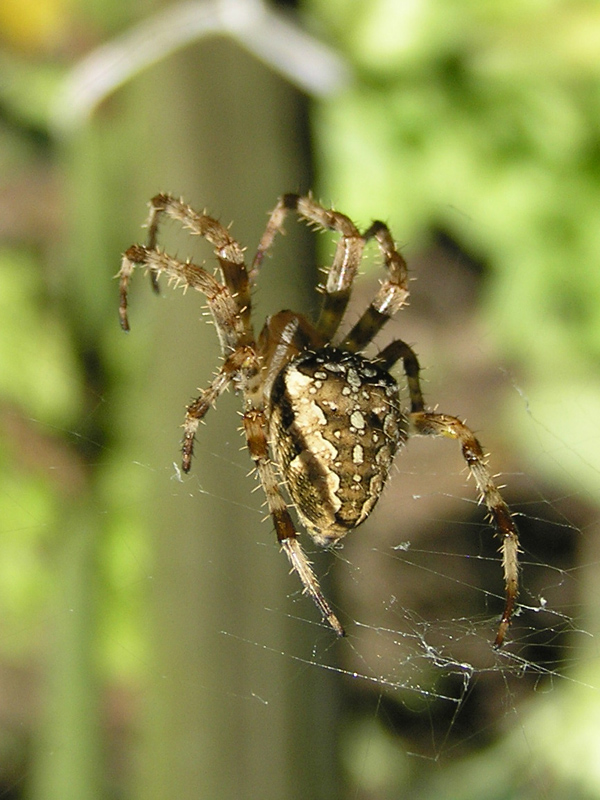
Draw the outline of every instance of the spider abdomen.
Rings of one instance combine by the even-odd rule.
[[[398,386],[393,377],[382,367],[357,354],[329,347],[305,353],[289,361],[275,379],[271,393],[270,436],[274,455],[301,520],[315,541],[323,545],[332,544],[368,518],[382,492],[396,451],[407,438],[407,420],[400,410]]]

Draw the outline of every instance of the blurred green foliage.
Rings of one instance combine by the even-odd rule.
[[[326,2],[310,3],[356,66],[360,85],[319,109],[319,133],[324,146],[324,180],[360,218],[378,214],[401,221],[403,238],[410,240],[437,226],[453,235],[465,249],[492,269],[494,281],[490,291],[490,309],[502,327],[500,341],[505,351],[530,360],[544,372],[556,357],[556,346],[568,349],[574,344],[580,357],[596,359],[600,356],[600,272],[597,268],[600,248],[600,11],[597,3],[558,2],[542,4],[528,0],[509,3],[469,2]]]
[[[74,424],[81,396],[81,379],[68,334],[55,311],[48,305],[35,256],[20,249],[0,251],[0,307],[5,333],[0,343],[0,390],[5,401],[16,403],[28,414],[47,424],[63,425]]]
[[[561,425],[570,431],[600,417],[600,6],[595,2],[515,0],[507,3],[435,0],[402,4],[389,0],[310,0],[310,10],[357,70],[356,86],[320,107],[316,114],[323,193],[364,223],[376,215],[390,221],[402,242],[422,241],[438,230],[451,237],[467,254],[487,268],[481,316],[499,355],[514,367],[516,376],[527,376],[525,393],[537,423],[532,427],[512,431],[525,449],[534,442],[552,448]],[[600,467],[599,451],[592,437],[549,472],[570,485],[583,484],[597,500],[600,496],[596,474]],[[568,398],[579,397],[577,405],[555,403],[568,386]],[[516,394],[506,413],[509,420],[523,400]]]
[[[133,343],[127,354],[115,344],[121,334],[114,305],[120,241],[117,220],[123,220],[123,210],[101,200],[110,173],[115,183],[123,180],[122,151],[127,138],[117,124],[106,127],[101,134],[86,131],[67,144],[56,140],[50,126],[56,96],[74,58],[65,58],[64,48],[78,45],[72,35],[92,11],[89,7],[60,3],[29,3],[13,28],[10,4],[0,6],[3,45],[0,49],[0,166],[4,215],[0,231],[0,308],[3,333],[0,339],[0,421],[4,434],[0,454],[0,547],[4,556],[0,560],[0,649],[7,658],[37,658],[48,644],[43,636],[31,635],[31,626],[57,602],[56,583],[63,546],[68,538],[67,517],[78,505],[94,497],[103,519],[94,568],[103,576],[103,602],[98,622],[102,643],[95,652],[100,669],[113,676],[131,673],[141,639],[139,612],[141,576],[147,574],[146,551],[139,516],[143,481],[133,455],[124,459],[131,419],[124,408],[126,391],[148,365],[143,339]],[[103,397],[112,383],[116,387],[108,410]],[[106,33],[95,29],[95,36],[108,35],[112,23],[107,19]]]

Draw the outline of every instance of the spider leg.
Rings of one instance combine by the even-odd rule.
[[[304,591],[310,596],[327,622],[339,637],[345,637],[345,631],[323,595],[311,565],[306,556],[296,535],[280,540],[281,548],[285,552],[292,567],[298,575],[304,587]]]
[[[249,279],[244,260],[243,249],[229,234],[226,228],[215,219],[205,214],[199,214],[181,200],[167,194],[158,194],[149,202],[150,210],[146,226],[148,230],[148,249],[155,249],[160,218],[165,214],[180,223],[194,234],[204,237],[212,244],[219,262],[224,281],[231,294],[236,300],[239,311],[247,328],[250,327],[251,300]],[[151,269],[153,285],[157,287],[157,274]]]
[[[236,350],[228,357],[211,383],[202,393],[187,406],[183,426],[184,431],[182,439],[182,469],[186,474],[190,471],[193,455],[193,451],[196,433],[199,424],[210,408],[227,387],[240,369],[249,354],[249,348],[241,348]]]
[[[283,222],[289,211],[296,211],[306,222],[324,230],[330,229],[338,232],[341,237],[337,244],[333,263],[328,273],[320,316],[317,325],[317,332],[327,340],[332,338],[339,326],[349,301],[352,286],[363,252],[365,241],[354,224],[346,215],[323,207],[309,196],[301,196],[294,194],[287,194],[280,198],[270,217],[254,258],[250,274],[252,281],[256,277],[265,254],[271,246],[277,231],[282,231]]]
[[[174,281],[181,283],[204,294],[214,320],[223,351],[226,356],[239,346],[253,346],[252,333],[244,323],[239,307],[229,288],[220,283],[202,267],[189,262],[180,262],[162,251],[134,244],[124,253],[119,274],[120,282],[120,306],[119,310],[122,328],[128,332],[129,326],[127,311],[128,305],[128,288],[131,275],[136,266],[140,265],[158,276],[164,272]]]
[[[508,508],[492,478],[481,445],[470,429],[454,417],[424,411],[424,403],[419,378],[420,368],[416,355],[410,346],[401,340],[396,340],[383,349],[374,361],[387,370],[398,360],[402,358],[411,400],[411,411],[409,418],[412,435],[423,435],[444,436],[458,440],[462,447],[463,455],[476,481],[479,492],[488,509],[502,543],[503,565],[506,597],[504,610],[495,642],[496,647],[501,646],[510,623],[518,591],[518,559],[519,545],[518,532]]]
[[[502,560],[505,584],[505,605],[495,641],[495,647],[501,647],[511,621],[518,591],[518,564],[519,542],[518,532],[510,511],[494,482],[481,446],[473,432],[458,419],[448,415],[422,411],[409,414],[412,435],[421,435],[444,436],[458,440],[462,448],[462,453],[475,480],[482,500],[487,507],[501,542]]]
[[[373,339],[387,321],[399,311],[407,302],[409,293],[408,288],[408,274],[406,262],[397,249],[388,228],[383,222],[375,221],[364,234],[364,241],[375,238],[382,254],[387,272],[387,276],[381,283],[380,288],[375,298],[342,342],[341,346],[353,352],[360,351]]]
[[[424,401],[420,383],[420,366],[416,355],[414,351],[408,344],[401,340],[395,340],[384,348],[373,361],[387,371],[400,359],[402,359],[408,386],[411,403],[411,413],[417,413],[424,411]]]
[[[255,464],[264,489],[269,509],[275,528],[278,541],[289,561],[293,570],[297,573],[302,583],[304,592],[310,596],[320,611],[323,617],[339,636],[345,636],[344,629],[324,597],[317,578],[300,544],[285,501],[279,488],[277,476],[268,454],[268,446],[265,432],[267,423],[264,412],[259,406],[246,411],[243,416],[243,425],[251,457]]]

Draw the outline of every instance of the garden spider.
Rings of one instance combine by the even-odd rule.
[[[419,363],[411,347],[399,339],[390,343],[373,359],[361,354],[388,320],[408,302],[408,269],[385,224],[376,220],[362,235],[346,215],[323,207],[310,196],[283,195],[272,212],[249,271],[244,262],[243,249],[217,220],[198,212],[169,194],[158,194],[150,203],[148,245],[132,245],[124,254],[120,271],[120,317],[123,330],[129,330],[127,307],[130,276],[138,264],[149,271],[156,290],[160,273],[205,295],[222,348],[223,363],[209,386],[187,406],[182,445],[182,469],[190,470],[196,431],[200,421],[230,382],[243,394],[242,428],[263,489],[279,543],[308,593],[333,630],[342,637],[345,631],[322,593],[318,580],[300,544],[279,484],[282,478],[302,524],[318,545],[333,545],[370,515],[385,485],[395,453],[413,434],[456,438],[500,539],[505,583],[505,605],[494,645],[501,646],[510,623],[518,588],[518,533],[510,512],[494,482],[478,439],[458,418],[425,410],[419,379]],[[251,291],[264,257],[290,210],[318,229],[331,229],[339,234],[333,262],[327,274],[319,319],[315,326],[303,316],[286,309],[268,318],[257,340],[251,322]],[[346,309],[366,242],[374,238],[384,259],[386,274],[374,299],[350,331],[333,344]],[[165,214],[210,242],[220,265],[220,281],[191,261],[181,262],[159,249],[156,243],[159,220]],[[410,396],[410,412],[401,409],[397,382],[388,371],[402,359]]]

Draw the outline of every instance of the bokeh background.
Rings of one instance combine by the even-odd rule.
[[[264,5],[256,0],[174,3],[91,0],[0,0],[0,709],[0,797],[42,800],[288,798],[600,798],[599,526],[600,484],[600,7],[596,1],[312,0]],[[504,592],[496,545],[453,442],[411,442],[374,517],[336,553],[310,553],[350,636],[334,642],[279,554],[239,434],[239,398],[226,394],[201,429],[193,471],[183,479],[177,469],[179,428],[186,404],[218,369],[218,347],[200,297],[163,288],[158,298],[140,273],[132,280],[129,336],[118,328],[116,275],[123,249],[142,239],[147,200],[159,191],[171,191],[226,222],[251,256],[278,194],[310,191],[366,227],[374,217],[388,222],[412,269],[411,305],[380,339],[407,339],[420,355],[427,401],[468,421],[482,438],[522,531],[522,607],[503,652],[490,649]],[[256,290],[256,322],[284,307],[314,314],[318,276],[333,254],[331,237],[313,235],[290,218]],[[169,225],[161,239],[170,252],[210,260],[210,250]],[[377,287],[377,257],[366,261],[348,319],[355,319]]]

